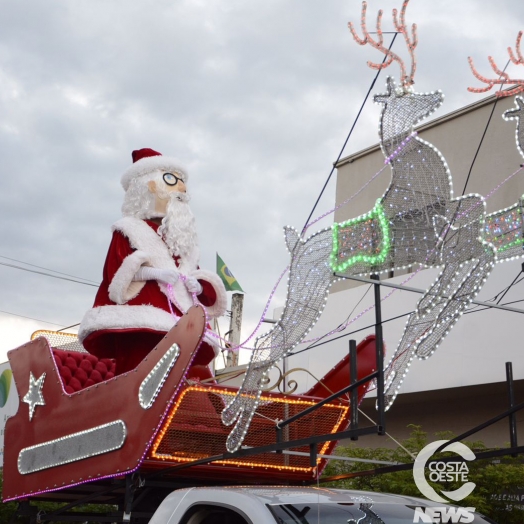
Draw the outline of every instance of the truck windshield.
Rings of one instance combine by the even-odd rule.
[[[492,521],[484,518],[477,514],[473,515],[462,508],[422,508],[417,506],[381,503],[364,503],[357,502],[353,503],[292,504],[268,505],[268,506],[278,524],[407,524],[437,522],[480,524],[497,524]]]

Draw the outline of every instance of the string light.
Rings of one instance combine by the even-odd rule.
[[[149,457],[155,460],[186,463],[207,456],[203,451],[201,455],[183,450],[179,451],[159,452],[159,448],[167,437],[170,431],[177,431],[177,414],[184,409],[184,402],[187,395],[192,393],[208,395],[213,394],[217,395],[224,399],[228,397],[234,397],[236,392],[229,389],[213,386],[209,387],[197,386],[189,386],[180,393],[153,444]],[[280,471],[301,472],[310,473],[314,468],[310,466],[306,467],[294,466],[261,461],[254,461],[247,459],[228,459],[213,462],[219,465],[233,465],[244,467],[271,469]],[[288,397],[284,398],[266,393],[261,395],[260,401],[266,405],[270,403],[281,404],[288,406],[299,406],[305,408],[316,405],[316,402],[298,398]],[[334,410],[339,412],[337,419],[329,433],[336,433],[343,426],[347,425],[349,414],[349,406],[345,404],[337,404],[329,403],[322,406],[321,410]],[[325,454],[332,443],[328,441],[323,444],[319,454]],[[319,457],[317,464],[322,461]],[[220,434],[215,437],[220,438]]]

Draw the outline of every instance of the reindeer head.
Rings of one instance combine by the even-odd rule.
[[[520,154],[524,157],[524,99],[516,95],[515,100],[515,108],[504,111],[503,117],[506,121],[513,120],[517,120],[516,133],[517,148]]]
[[[383,104],[380,121],[380,133],[382,145],[388,150],[397,142],[413,131],[414,126],[424,119],[441,106],[444,96],[440,91],[425,93],[406,92],[402,87],[398,87],[395,81],[392,77],[388,77],[387,82],[387,92],[382,94],[375,95],[374,102]]]
[[[511,79],[505,71],[500,70],[491,56],[487,56],[493,70],[499,77],[495,79],[489,79],[483,76],[476,70],[471,57],[468,58],[471,69],[475,77],[488,85],[483,88],[478,88],[468,87],[468,91],[478,93],[487,92],[495,85],[513,84],[516,86],[505,91],[500,90],[495,93],[497,97],[511,96],[524,91],[524,79]],[[516,133],[516,140],[519,153],[524,157],[524,124],[523,120],[524,114],[524,99],[517,96],[515,99],[516,108],[508,110],[504,112],[503,117],[506,121],[513,120],[517,120]],[[520,49],[521,42],[523,35],[523,30],[518,33],[514,54],[510,46],[508,49],[509,57],[511,62],[517,65],[524,65],[524,58]]]
[[[388,150],[392,147],[396,147],[406,135],[410,133],[415,125],[436,110],[441,104],[443,100],[442,92],[424,93],[414,93],[413,88],[416,63],[414,52],[418,42],[416,24],[412,24],[411,31],[408,31],[405,20],[406,8],[410,0],[404,0],[399,17],[397,9],[393,9],[393,20],[396,31],[403,35],[411,58],[411,67],[408,74],[404,61],[395,53],[384,46],[382,29],[381,27],[383,11],[379,10],[377,18],[376,39],[371,36],[366,25],[366,18],[367,2],[362,2],[361,27],[364,37],[359,38],[351,21],[348,25],[353,37],[358,44],[363,45],[368,44],[385,55],[384,61],[380,64],[368,61],[368,66],[378,70],[383,69],[396,62],[400,65],[401,73],[400,83],[398,86],[392,77],[387,78],[387,92],[374,97],[375,102],[383,104],[380,125],[380,133],[382,145]]]
[[[489,79],[478,73],[474,65],[472,57],[467,57],[474,76],[482,82],[488,84],[485,88],[478,88],[468,87],[468,91],[478,93],[486,92],[492,89],[493,85],[516,84],[515,88],[505,91],[499,90],[495,95],[499,97],[511,96],[524,91],[524,79],[511,79],[508,74],[499,69],[492,56],[488,56],[488,60],[493,70],[499,77],[494,79]],[[524,65],[524,58],[521,52],[520,47],[523,34],[523,30],[518,33],[514,54],[512,48],[508,46],[508,51],[511,62],[517,65]]]

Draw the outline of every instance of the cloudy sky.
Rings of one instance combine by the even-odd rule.
[[[131,150],[148,146],[182,160],[189,168],[192,205],[198,221],[203,267],[213,269],[217,250],[245,289],[245,336],[259,320],[265,303],[288,258],[282,236],[282,225],[304,226],[375,74],[365,61],[383,59],[377,51],[355,45],[346,26],[349,20],[359,22],[361,3],[355,0],[274,0],[254,1],[152,0],[146,1],[112,0],[3,0],[0,18],[0,299],[0,361],[5,360],[5,351],[25,341],[34,329],[57,329],[78,323],[93,301],[110,238],[110,225],[119,217],[123,192],[119,178],[131,161]],[[437,117],[480,98],[465,89],[478,84],[469,71],[467,55],[474,55],[478,68],[489,76],[488,53],[503,67],[507,60],[506,46],[513,45],[518,31],[524,28],[524,3],[516,0],[483,1],[411,0],[407,20],[419,23],[417,91],[443,90],[447,98]],[[378,108],[369,101],[343,155],[349,154],[377,142]],[[401,1],[369,0],[369,24],[372,29],[377,8],[384,7],[384,31],[392,30],[390,11]],[[7,267],[4,263],[44,271],[28,264],[83,278],[90,286]],[[314,216],[334,207],[334,176]],[[281,305],[286,288],[282,285],[273,306]],[[382,72],[374,92],[381,91],[386,75]],[[404,53],[402,38],[396,38],[395,51]],[[397,68],[389,72],[398,78]]]

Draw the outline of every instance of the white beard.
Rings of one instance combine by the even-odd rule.
[[[199,261],[199,249],[196,228],[195,218],[188,204],[189,197],[185,193],[169,193],[169,201],[167,205],[166,214],[158,231],[158,233],[164,241],[172,255],[180,257],[180,265],[182,270],[193,270],[197,268]]]

